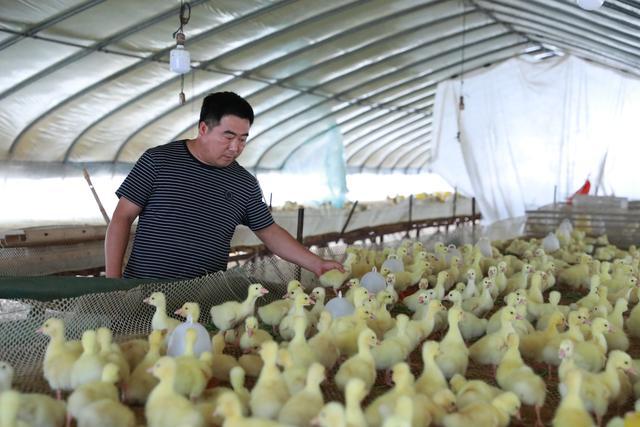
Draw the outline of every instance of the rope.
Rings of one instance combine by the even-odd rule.
[[[183,33],[183,27],[189,22],[191,14],[191,6],[189,2],[185,3],[181,1],[181,5],[180,9],[179,18],[180,25],[178,29],[173,33],[173,38],[176,38],[177,34]]]

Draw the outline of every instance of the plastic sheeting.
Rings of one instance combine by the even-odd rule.
[[[293,152],[281,151],[274,153],[274,157],[280,157],[283,165],[277,175],[282,185],[277,187],[280,192],[294,186],[285,182],[295,182],[301,193],[293,199],[301,203],[313,202],[315,203],[330,202],[333,206],[342,207],[345,201],[347,191],[346,170],[344,161],[343,144],[340,131],[335,127],[329,132],[324,132],[317,138],[308,141]],[[261,182],[268,182],[268,177],[260,173],[258,177]],[[308,185],[300,185],[300,180]],[[313,191],[308,190],[313,187]]]
[[[640,191],[629,172],[636,169],[640,148],[636,142],[640,129],[640,81],[618,72],[569,56],[535,64],[521,59],[513,59],[464,79],[464,110],[459,112],[460,80],[452,80],[440,83],[436,96],[433,137],[435,152],[432,168],[465,195],[476,197],[484,220],[492,222],[500,219],[523,216],[525,210],[553,202],[555,185],[560,200],[572,194],[589,175],[601,194],[617,194],[639,199]]]
[[[177,29],[179,4],[174,0],[131,0],[119,6],[113,2],[96,0],[81,2],[69,0],[50,4],[24,1],[7,4],[0,19],[0,62],[6,72],[0,78],[0,159],[13,161],[72,162],[133,162],[149,147],[194,135],[200,103],[206,92],[232,89],[249,99],[257,114],[251,134],[251,149],[244,152],[239,163],[255,171],[282,169],[289,159],[288,153],[296,153],[337,130],[344,145],[344,156],[338,151],[335,160],[359,171],[417,172],[429,161],[430,117],[436,83],[459,69],[461,43],[467,43],[467,66],[471,68],[527,52],[531,48],[523,37],[509,31],[477,9],[444,0],[300,1],[296,0],[220,1],[191,0],[191,19],[184,28],[193,68],[183,82],[188,104],[177,106],[180,77],[168,72],[168,53],[175,43],[171,35]]]
[[[8,230],[26,227],[71,224],[105,224],[88,184],[83,176],[82,165],[74,164],[23,162],[0,162],[0,193],[5,201],[0,212],[0,236]],[[98,164],[87,165],[93,185],[107,213],[111,215],[117,203],[117,199],[114,192],[124,179],[130,169],[130,165]]]
[[[118,201],[115,192],[130,170],[130,164],[93,163],[84,165],[73,163],[0,162],[0,195],[11,202],[5,203],[0,211],[0,235],[7,230],[38,226],[67,225],[101,225],[105,222],[83,175],[82,167],[87,166],[93,185],[108,215],[112,214]],[[372,174],[345,174],[344,163],[332,161],[343,156],[340,133],[329,133],[306,145],[292,155],[285,165],[286,173],[261,172],[257,174],[267,202],[273,201],[273,206],[282,206],[287,200],[303,203],[308,207],[331,201],[332,206],[339,207],[346,198],[363,202],[374,201],[389,196],[417,194],[425,192],[453,191],[438,175]]]

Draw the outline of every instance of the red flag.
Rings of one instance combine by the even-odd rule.
[[[567,199],[567,203],[570,204],[572,203],[572,199],[577,195],[588,195],[591,187],[591,183],[588,177],[585,182],[581,188],[577,190],[574,194]]]

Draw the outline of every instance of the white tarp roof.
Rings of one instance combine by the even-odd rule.
[[[338,0],[191,0],[192,15],[185,29],[193,70],[184,80],[187,105],[177,106],[180,78],[168,70],[168,52],[176,45],[171,34],[177,29],[180,4],[177,0],[0,0],[0,160],[59,162],[134,162],[147,147],[194,135],[202,96],[214,90],[233,90],[248,98],[257,112],[250,145],[239,160],[245,167],[277,170],[301,147],[339,128],[349,170],[416,171],[429,166],[432,110],[437,83],[457,75],[525,53],[539,60],[561,53],[568,53],[638,75],[640,62],[640,2],[633,0],[607,0],[603,8],[594,12],[583,11],[571,0],[382,0],[360,1]]]

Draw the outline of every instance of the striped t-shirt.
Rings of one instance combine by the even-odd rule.
[[[116,193],[117,197],[124,197],[142,208],[130,257],[123,274],[124,278],[191,278],[226,269],[232,236],[237,225],[242,224],[256,231],[273,224],[273,219],[266,204],[262,200],[262,194],[257,179],[235,161],[229,166],[221,168],[204,164],[193,157],[184,140],[173,142],[147,150],[136,163]]]

